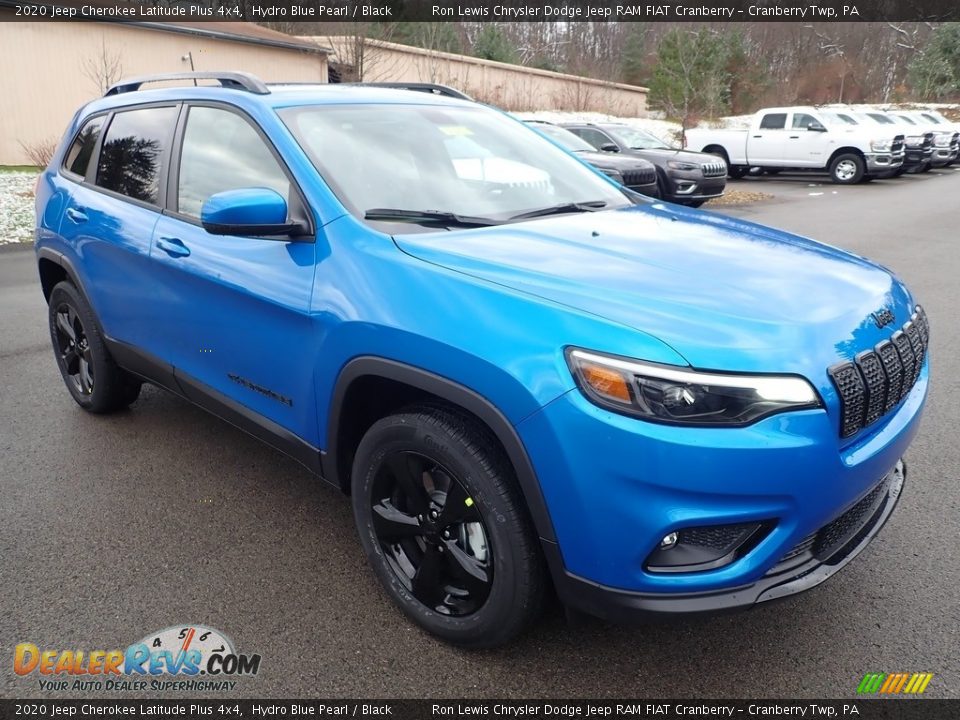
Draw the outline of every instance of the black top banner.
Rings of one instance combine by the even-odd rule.
[[[0,20],[186,21],[321,22],[329,21],[442,22],[464,21],[519,22],[795,22],[887,22],[918,21],[935,22],[960,20],[960,4],[954,0],[686,0],[682,2],[630,2],[611,0],[388,0],[60,0],[0,0]]]
[[[958,718],[960,700],[714,700],[436,700],[224,700],[132,700],[128,699],[92,700],[0,700],[0,720],[50,720],[64,718],[112,720],[116,718],[177,718],[185,720],[262,720],[266,718],[390,718],[394,720],[460,720],[464,718],[483,718],[491,720],[589,720],[612,719],[651,720],[739,718],[750,720],[844,718],[862,720],[943,720]]]

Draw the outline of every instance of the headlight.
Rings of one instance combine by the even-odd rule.
[[[696,164],[682,161],[671,160],[667,162],[668,167],[676,170],[687,171],[693,171],[699,169],[700,166]]]
[[[910,145],[914,145],[918,146],[923,144],[924,138],[921,136],[908,136],[905,138],[905,142]]]
[[[817,393],[807,380],[794,376],[717,374],[627,359],[571,348],[566,354],[568,364],[582,392],[593,402],[606,408],[654,422],[708,426],[741,426],[778,412],[822,406]]]
[[[938,135],[935,139],[935,147],[948,147],[951,143],[951,137],[948,135]]]
[[[624,184],[624,180],[621,172],[613,168],[597,167],[597,169],[605,175],[609,177],[619,184]]]
[[[871,141],[870,145],[872,151],[877,152],[889,152],[892,146],[892,142],[891,138],[886,140],[875,140]]]

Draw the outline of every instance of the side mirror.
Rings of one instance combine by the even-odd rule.
[[[259,187],[253,187],[225,191],[212,195],[203,203],[201,211],[201,224],[210,234],[251,236],[266,235],[297,235],[304,229],[300,223],[287,221],[287,202],[281,195],[272,189]]]
[[[600,151],[607,152],[620,152],[619,148],[616,144],[612,143],[603,143],[599,148]]]
[[[811,122],[807,127],[807,131],[818,132],[827,132],[827,129],[821,124],[817,122]]]

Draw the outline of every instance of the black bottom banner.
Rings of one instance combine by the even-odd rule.
[[[153,718],[168,717],[195,720],[286,718],[392,718],[403,720],[476,717],[514,719],[525,718],[655,718],[660,719],[685,718],[854,718],[866,720],[944,720],[960,718],[960,700],[927,700],[915,699],[819,701],[801,700],[714,701],[710,700],[629,700],[620,701],[598,700],[438,700],[165,700],[41,700],[0,700],[0,719],[93,718]]]

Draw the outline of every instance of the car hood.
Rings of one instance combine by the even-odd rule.
[[[630,170],[651,169],[654,167],[652,163],[638,156],[628,156],[612,153],[581,151],[577,151],[575,155],[586,162],[596,166],[613,168],[619,170]]]
[[[663,148],[665,149],[635,149],[627,150],[624,154],[632,155],[636,157],[642,157],[656,164],[662,164],[668,161],[673,160],[696,164],[700,165],[706,162],[716,162],[716,156],[706,154],[687,150]]]
[[[827,367],[887,339],[912,313],[912,300],[904,287],[889,271],[862,258],[816,242],[743,221],[657,202],[625,209],[545,218],[528,222],[453,232],[396,236],[395,241],[403,251],[422,260],[606,318],[657,337],[682,355],[693,367],[720,370],[800,373],[825,387]],[[871,314],[885,307],[894,312],[895,324],[879,330]],[[592,349],[618,352],[613,347]],[[574,337],[560,342],[577,343]]]

